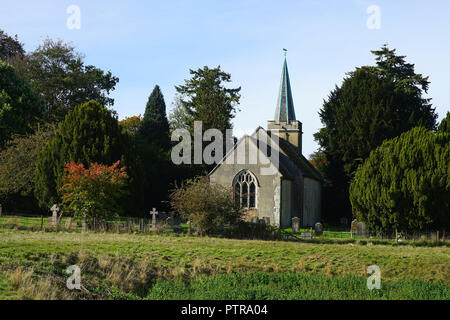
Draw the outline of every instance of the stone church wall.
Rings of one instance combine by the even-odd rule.
[[[304,177],[304,185],[303,196],[304,194],[303,203],[303,214],[302,225],[310,227],[314,226],[314,224],[321,221],[321,200],[322,194],[321,183],[318,181],[310,178]]]
[[[258,181],[257,198],[257,206],[256,213],[253,209],[252,215],[256,214],[259,219],[269,218],[271,224],[280,225],[281,193],[281,180],[279,172],[273,175],[261,175],[261,166],[257,164],[249,164],[248,155],[248,137],[245,142],[247,151],[246,159],[244,164],[237,163],[237,159],[235,158],[234,164],[224,164],[219,166],[209,175],[210,181],[225,186],[232,187],[233,181],[236,175],[243,170],[248,170],[254,174]]]

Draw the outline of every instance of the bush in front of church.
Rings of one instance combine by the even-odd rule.
[[[450,166],[450,135],[441,129],[436,133],[421,127],[416,127],[393,139],[384,141],[381,146],[374,150],[363,164],[358,169],[350,188],[350,198],[354,216],[359,220],[363,221],[373,230],[393,230],[446,229],[450,228]]]
[[[183,186],[172,191],[170,195],[170,205],[182,217],[191,221],[192,225],[196,230],[197,234],[202,236],[213,234],[219,231],[224,224],[235,225],[242,219],[242,211],[233,199],[233,190],[217,184],[210,183],[207,177],[198,177],[187,181]]]

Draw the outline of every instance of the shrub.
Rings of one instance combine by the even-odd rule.
[[[217,184],[213,184],[209,182],[208,178],[204,177],[197,177],[197,178],[186,181],[185,185],[172,191],[170,195],[170,206],[184,218],[188,219],[197,230],[197,234],[204,235],[216,232],[219,228],[225,224],[235,225],[242,218],[242,212],[234,200],[232,188],[227,188]]]
[[[369,227],[376,230],[385,229],[422,229],[429,227],[442,229],[450,227],[449,205],[450,201],[450,137],[448,133],[442,132],[435,133],[422,127],[417,127],[393,139],[384,141],[382,145],[373,151],[365,162],[357,171],[350,188],[350,198],[354,214],[357,219],[365,222]]]
[[[121,207],[118,203],[118,201],[124,193],[123,187],[126,183],[127,175],[124,167],[119,168],[120,161],[117,162],[111,166],[100,165],[96,163],[91,164],[90,168],[86,169],[83,164],[70,163],[66,165],[65,170],[66,174],[63,178],[63,186],[59,189],[63,193],[62,198],[63,210],[73,212],[75,218],[98,218],[102,219],[115,218],[121,213]]]

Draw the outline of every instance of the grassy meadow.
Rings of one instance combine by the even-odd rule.
[[[0,299],[7,299],[446,299],[450,299],[450,249],[448,245],[432,246],[397,245],[363,241],[325,243],[223,239],[172,234],[160,235],[100,233],[46,232],[0,228]],[[67,275],[64,270],[72,264],[81,267],[81,290],[70,290],[66,288]],[[369,291],[366,286],[367,266],[376,264],[381,268],[381,289]]]

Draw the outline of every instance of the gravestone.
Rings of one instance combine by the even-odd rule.
[[[312,232],[310,231],[306,232],[301,233],[302,240],[303,239],[312,239],[313,235],[312,237]]]
[[[52,223],[53,227],[56,227],[58,223],[58,215],[59,209],[57,205],[55,203],[51,208],[50,210],[52,211]]]
[[[153,210],[149,212],[152,216],[152,220],[151,231],[155,231],[156,229],[156,215],[158,215],[158,211],[157,213],[156,208],[153,208]]]
[[[296,217],[292,218],[292,231],[293,233],[297,233],[300,229],[300,219],[299,217]]]
[[[323,232],[323,225],[319,222],[318,221],[315,225],[315,235],[318,236],[322,236]]]
[[[170,228],[174,226],[174,219],[171,217],[167,217],[165,220],[165,227],[166,227]]]
[[[351,224],[351,232],[352,234],[356,234],[357,232],[358,225],[358,221],[355,219],[354,219]]]
[[[357,227],[357,235],[360,237],[365,238],[367,236],[366,231],[366,225],[362,222],[358,222]]]

